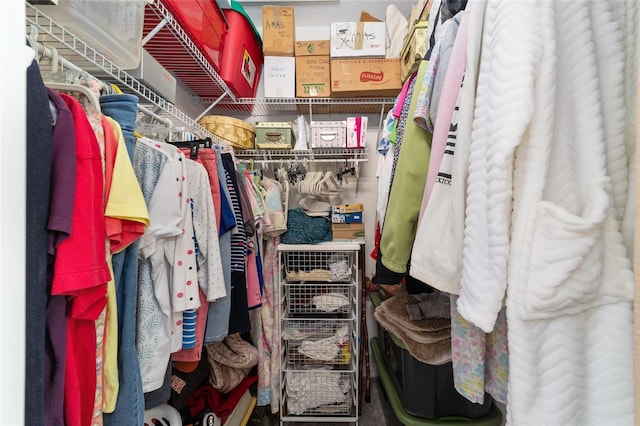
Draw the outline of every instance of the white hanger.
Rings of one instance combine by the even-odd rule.
[[[72,91],[79,92],[85,95],[90,101],[96,112],[101,113],[100,105],[97,99],[91,91],[87,87],[80,85],[76,84],[72,84],[52,82],[45,82],[45,85],[50,88],[55,90],[68,91]]]

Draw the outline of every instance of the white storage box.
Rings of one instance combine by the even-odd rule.
[[[38,6],[39,9],[67,30],[95,49],[118,66],[126,70],[137,68],[140,62],[145,0],[59,0],[59,4],[55,6]]]
[[[130,72],[132,76],[136,78],[154,90],[171,103],[176,103],[177,83],[176,78],[167,70],[149,53],[143,49],[142,56],[139,66]]]
[[[311,121],[311,148],[346,148],[346,121]]]
[[[385,57],[386,49],[386,24],[383,22],[335,22],[331,23],[330,44],[330,55],[332,58],[339,57]]]
[[[265,98],[295,98],[295,57],[271,56],[265,56],[263,69],[264,87],[264,94]]]

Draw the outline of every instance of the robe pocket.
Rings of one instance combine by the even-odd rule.
[[[590,204],[586,207],[582,216],[576,215],[558,205],[543,200],[538,206],[537,217],[532,234],[530,259],[523,297],[519,305],[522,317],[526,319],[548,318],[580,312],[596,303],[603,278],[605,246],[605,221],[610,198],[603,187],[593,195]]]

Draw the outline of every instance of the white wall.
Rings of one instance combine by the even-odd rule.
[[[296,39],[300,40],[311,39],[329,39],[329,23],[337,21],[357,21],[363,10],[381,20],[385,20],[385,11],[389,4],[394,4],[408,18],[411,8],[417,0],[398,0],[392,1],[370,0],[365,1],[361,0],[308,1],[269,1],[239,0],[257,28],[261,33],[262,21],[262,5],[286,5],[294,7],[296,34]]]
[[[2,183],[0,187],[0,407],[0,425],[19,425],[24,423],[25,315],[25,247],[26,205],[26,66],[30,61],[26,54],[24,0],[3,0],[0,18],[2,33],[0,40],[0,57],[4,58],[0,71],[0,179]]]

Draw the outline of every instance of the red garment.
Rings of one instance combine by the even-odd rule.
[[[64,404],[65,422],[66,426],[82,426],[91,424],[95,399],[96,385],[96,342],[95,321],[106,305],[107,282],[111,279],[106,261],[105,244],[105,228],[103,198],[103,181],[101,157],[97,139],[82,107],[77,100],[70,96],[62,94],[62,98],[72,112],[74,121],[76,141],[76,187],[71,235],[60,243],[56,254],[52,287],[52,295],[64,295],[68,297],[67,322],[67,349]]]
[[[196,161],[204,166],[208,174],[213,200],[214,207],[216,218],[216,222],[219,229],[221,221],[221,201],[220,184],[218,178],[217,159],[215,150],[210,148],[199,149],[198,154],[198,158],[194,161]],[[183,148],[182,151],[185,155],[189,156],[190,150],[187,148]]]
[[[221,393],[209,385],[202,386],[193,392],[187,404],[190,415],[194,417],[200,415],[207,409],[211,409],[215,415],[224,421],[233,411],[243,395],[257,380],[258,376],[249,376],[239,383],[233,390],[226,394]]]
[[[370,256],[373,260],[377,260],[380,248],[381,232],[379,223],[377,223],[376,226],[376,230],[374,240],[374,249],[371,251]]]

